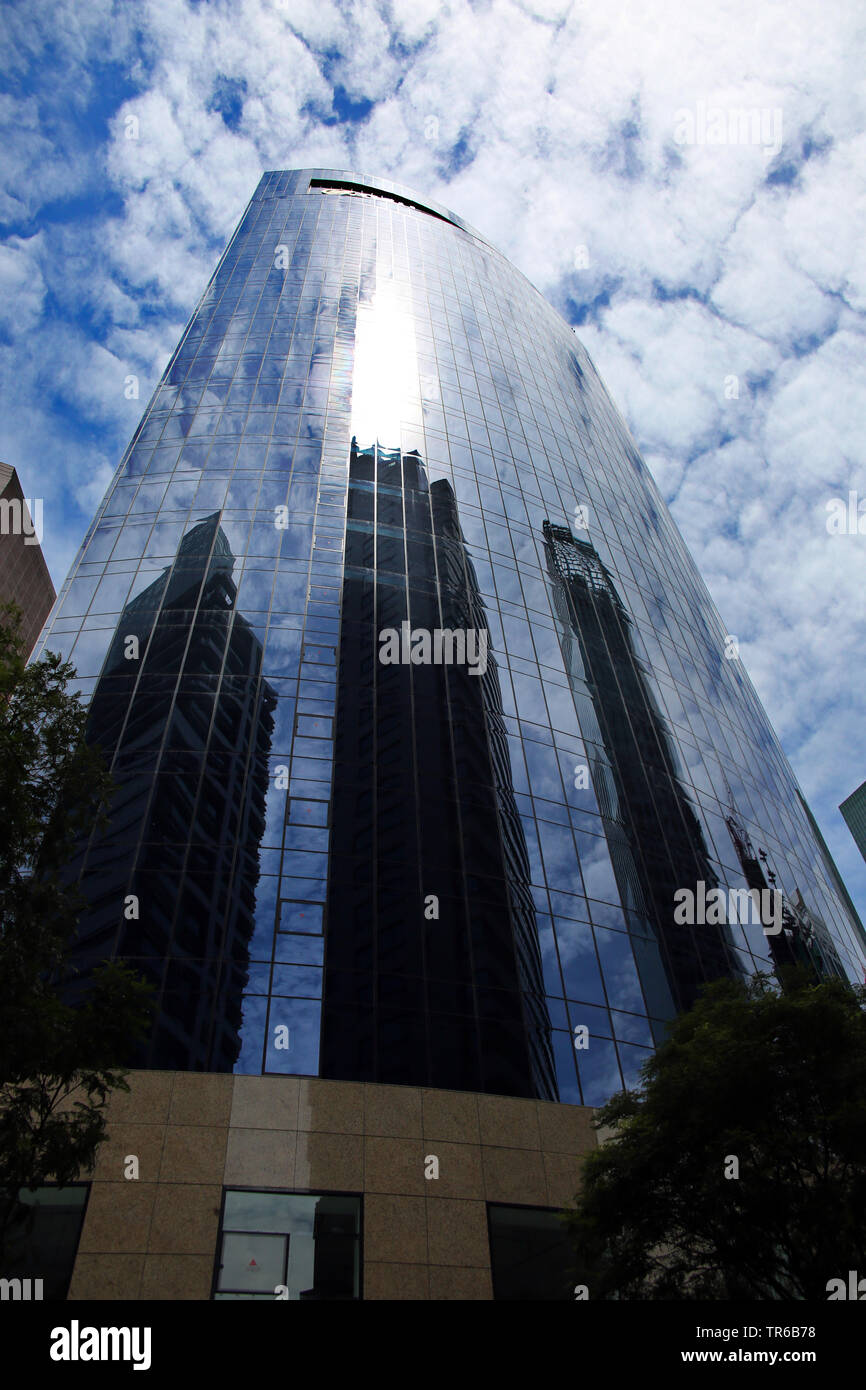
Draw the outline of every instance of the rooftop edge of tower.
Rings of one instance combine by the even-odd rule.
[[[494,251],[498,250],[485,236],[449,208],[418,193],[408,186],[389,179],[353,170],[326,168],[307,168],[283,170],[264,170],[254,195],[265,196],[279,194],[303,195],[320,183],[332,183],[337,187],[344,185],[347,192],[356,191],[384,194],[448,222],[467,233]]]

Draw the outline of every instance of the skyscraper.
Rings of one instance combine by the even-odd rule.
[[[89,735],[106,749],[118,788],[109,828],[81,846],[75,867],[89,902],[74,951],[81,971],[108,954],[133,962],[158,988],[158,1019],[138,1061],[142,1110],[123,1111],[128,1123],[165,1125],[174,1160],[153,1182],[201,1185],[203,1213],[218,1183],[226,1195],[207,1250],[144,1245],[134,1298],[168,1259],[217,1249],[212,1297],[344,1297],[527,1296],[565,1287],[548,1257],[552,1212],[574,1192],[577,1154],[593,1144],[587,1109],[631,1083],[673,1014],[692,1003],[702,982],[802,958],[819,974],[861,979],[866,943],[779,745],[695,566],[585,349],[555,311],[487,241],[453,214],[390,182],[325,170],[265,173],[154,394],[65,585],[42,643],[71,656],[90,702]],[[211,1159],[183,1159],[185,1124],[214,1132]],[[673,907],[682,891],[728,908],[684,921]],[[72,1293],[85,1298],[102,1287],[97,1266],[79,1266]],[[771,920],[730,908],[760,900],[762,889],[780,907]]]

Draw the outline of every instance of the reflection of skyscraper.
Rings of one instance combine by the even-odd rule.
[[[463,543],[454,491],[445,479],[429,484],[419,454],[373,447],[360,451],[353,440],[349,477],[348,525],[337,685],[335,771],[331,818],[333,855],[327,902],[328,931],[323,1015],[323,1075],[554,1097],[556,1092],[525,840],[514,798],[498,675],[492,656],[475,672],[466,664],[388,664],[379,660],[381,635],[406,623],[415,632],[487,633],[484,605]]]
[[[825,923],[820,916],[809,908],[797,888],[789,897],[778,883],[776,874],[767,862],[767,852],[762,849],[755,851],[747,835],[734,816],[729,816],[728,825],[749,889],[756,894],[777,894],[781,910],[778,922],[772,923],[779,928],[768,935],[773,962],[776,968],[796,965],[807,968],[817,981],[834,978],[845,980],[846,976],[838,953]]]
[[[261,642],[243,615],[235,611],[234,559],[216,513],[195,525],[181,540],[174,563],[124,607],[89,708],[88,738],[102,746],[117,785],[109,828],[79,856],[83,889],[91,904],[82,917],[73,962],[79,967],[111,955],[129,962],[157,986],[158,1020],[152,1039],[142,1050],[141,1064],[219,1069],[233,1065],[239,1051],[240,1001],[246,982],[264,807],[275,695],[261,675]]]
[[[262,1297],[286,1281],[293,1297],[359,1295],[362,1233],[364,1297],[490,1297],[492,1289],[522,1288],[556,1240],[552,1211],[573,1197],[579,1153],[594,1145],[589,1108],[633,1083],[670,1017],[714,973],[773,967],[769,939],[752,923],[675,929],[673,891],[697,882],[741,889],[745,876],[725,819],[734,812],[787,889],[824,922],[847,977],[861,979],[866,946],[770,725],[738,662],[727,659],[724,628],[657,490],[576,335],[512,266],[461,218],[401,187],[350,171],[274,171],[263,176],[155,392],[61,594],[44,643],[71,658],[120,787],[107,834],[88,845],[83,878],[91,904],[76,952],[81,965],[111,953],[136,961],[159,984],[159,1015],[144,1062],[174,1073],[140,1080],[141,1123],[166,1123],[167,1170],[202,1188],[200,1219],[171,1231],[187,1296]],[[381,662],[380,632],[413,629],[487,632],[486,667]],[[147,1244],[128,1297],[153,1297],[165,1247]],[[72,1296],[102,1296],[115,1276],[90,1256],[73,1279]],[[465,1174],[444,1203],[431,1168],[442,1159],[442,1175]],[[341,1204],[331,1228],[310,1214],[322,1196]],[[567,524],[584,506],[588,540],[576,542]],[[212,1284],[201,1253],[225,1249]],[[207,1129],[209,1147],[191,1143],[188,1125]]]
[[[656,954],[639,923],[641,916],[650,919],[650,938],[657,940],[671,994],[678,1010],[692,1006],[701,983],[735,972],[736,967],[725,928],[713,924],[679,925],[674,922],[675,892],[703,881],[707,893],[720,882],[711,864],[702,828],[678,778],[673,743],[630,640],[631,624],[612,579],[592,545],[575,538],[567,527],[555,527],[545,520],[543,529],[565,662],[576,694],[590,697],[599,735],[597,743],[591,741],[592,727],[584,727],[588,755],[599,794],[601,813],[622,898],[635,915],[636,947],[643,970],[645,990],[658,989]]]

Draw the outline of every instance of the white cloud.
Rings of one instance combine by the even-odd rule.
[[[323,165],[382,173],[444,203],[482,231],[564,312],[589,315],[579,331],[658,479],[729,628],[741,634],[748,668],[842,864],[865,896],[866,876],[834,807],[866,773],[853,754],[866,721],[866,688],[859,676],[866,539],[828,536],[824,503],[841,488],[866,488],[863,444],[866,173],[860,20],[848,0],[792,0],[783,10],[731,0],[706,8],[687,0],[581,7],[559,0],[387,0],[261,0],[192,5],[180,0],[145,0],[121,15],[105,0],[84,7],[60,0],[46,16],[25,8],[8,17],[10,65],[23,78],[38,64],[49,33],[62,62],[54,106],[45,93],[0,106],[9,171],[0,188],[0,216],[23,219],[42,205],[105,184],[121,205],[97,223],[42,224],[38,239],[18,232],[0,247],[0,304],[7,304],[4,386],[16,417],[0,440],[25,468],[50,457],[60,480],[103,473],[109,464],[68,441],[46,383],[45,363],[63,362],[58,377],[117,438],[135,422],[114,396],[115,375],[159,372],[263,169]],[[775,159],[757,144],[677,145],[677,113],[699,105],[781,112],[784,147]],[[139,87],[113,116],[96,154],[67,135],[93,96],[97,60],[120,63]],[[365,124],[323,124],[336,84],[377,104]],[[222,82],[237,83],[241,115],[230,127],[216,108]],[[50,552],[58,581],[69,549],[65,540]],[[125,139],[125,115],[138,116],[139,140]],[[59,306],[64,322],[45,320],[46,299]],[[94,485],[89,483],[79,520],[83,532]],[[588,248],[589,266],[575,268],[577,246]],[[739,396],[726,398],[725,381],[737,376]]]
[[[11,237],[0,246],[0,323],[9,334],[22,334],[32,329],[42,316],[45,292],[45,285],[39,262],[40,255],[44,247],[44,237],[40,234],[26,239]]]

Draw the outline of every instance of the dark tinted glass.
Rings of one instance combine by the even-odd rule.
[[[0,1279],[30,1281],[30,1299],[37,1298],[37,1287],[34,1281],[42,1280],[42,1300],[66,1300],[82,1227],[90,1185],[64,1187],[44,1186],[32,1191],[20,1188],[16,1202],[3,1205],[0,1217],[4,1222]],[[22,1283],[20,1296],[27,1297],[27,1285]],[[20,1295],[10,1286],[9,1298],[16,1298]]]
[[[214,1299],[311,1301],[359,1299],[360,1292],[361,1197],[301,1194],[279,1192],[226,1190],[214,1294]]]
[[[566,1238],[564,1227],[557,1212],[532,1208],[489,1204],[488,1213],[494,1300],[569,1300],[574,1298],[572,1270],[573,1254]]]

